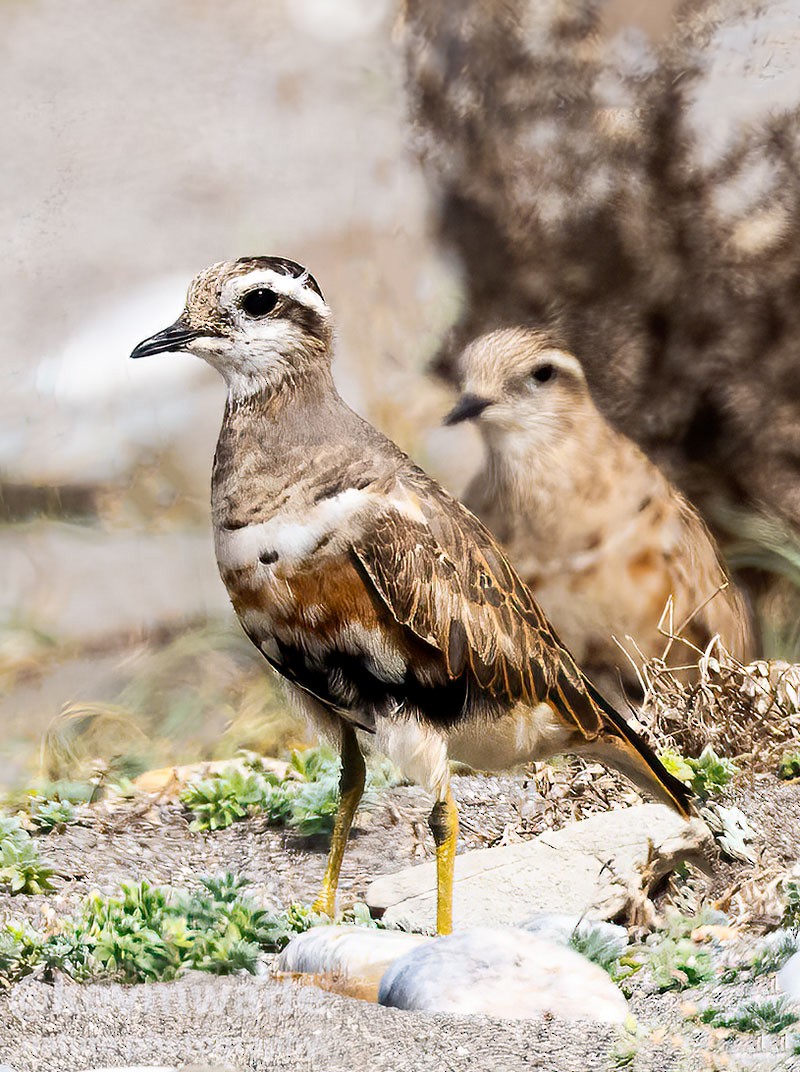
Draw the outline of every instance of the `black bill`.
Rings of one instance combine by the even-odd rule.
[[[469,393],[463,395],[455,406],[445,417],[443,423],[448,426],[468,420],[477,418],[491,404],[491,400],[473,394]]]
[[[174,324],[144,340],[137,345],[129,356],[134,359],[164,352],[177,351],[184,349],[187,344],[205,333],[190,327],[179,318]]]

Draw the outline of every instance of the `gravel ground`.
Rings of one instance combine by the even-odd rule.
[[[399,1012],[266,977],[216,978],[193,973],[176,983],[129,987],[106,984],[82,985],[59,978],[53,986],[32,977],[0,997],[0,1060],[18,1072],[71,1072],[99,1065],[216,1063],[232,1069],[393,1069],[544,1069],[559,1072],[620,1067],[628,1043],[614,1028],[552,1021],[540,1024]],[[325,839],[308,840],[268,828],[256,819],[210,835],[193,834],[179,805],[168,803],[143,813],[132,803],[110,811],[100,808],[92,824],[42,838],[41,848],[59,867],[58,891],[46,897],[0,898],[0,918],[11,914],[37,920],[72,911],[89,888],[115,889],[121,880],[138,879],[193,886],[200,875],[231,869],[254,880],[254,893],[274,908],[313,897],[324,866]],[[773,976],[696,991],[658,993],[637,975],[629,1000],[638,1025],[632,1068],[684,1072],[707,1068],[793,1068],[785,1037],[736,1036],[699,1024],[692,1014],[708,1005],[731,1008],[742,1000],[771,996],[777,987]],[[419,788],[408,786],[381,792],[370,808],[362,811],[344,866],[341,904],[360,898],[372,877],[407,865],[430,852],[425,822],[429,803]],[[761,777],[734,796],[758,831],[756,865],[721,863],[705,886],[705,903],[711,903],[731,888],[763,883],[798,860],[797,833],[800,828],[800,787]],[[536,794],[532,779],[517,777],[457,776],[453,781],[462,816],[461,851],[530,835],[539,823],[525,817]],[[547,820],[560,824],[575,812],[576,799],[560,798]],[[739,949],[754,941],[764,922],[756,911]]]
[[[146,880],[175,886],[196,887],[200,876],[232,871],[253,881],[254,891],[271,909],[281,908],[294,901],[308,902],[316,895],[327,855],[327,838],[303,838],[255,819],[209,835],[190,832],[188,815],[178,803],[168,803],[143,810],[132,804],[100,812],[90,826],[72,826],[40,839],[40,851],[57,868],[57,891],[51,895],[22,898],[0,893],[0,920],[6,914],[38,916],[40,908],[69,913],[89,890],[116,891],[120,882]],[[340,884],[340,903],[344,905],[362,898],[371,879],[423,859],[433,851],[427,824],[430,800],[419,787],[405,786],[385,791],[360,811],[345,857]],[[520,824],[519,805],[525,794],[521,778],[463,776],[454,778],[454,793],[461,808],[460,851],[492,845]]]
[[[614,1029],[604,1026],[504,1021],[481,1017],[460,1017],[406,1013],[267,979],[212,978],[195,975],[173,984],[156,984],[144,987],[86,986],[60,982],[51,988],[35,982],[22,983],[0,1005],[0,1056],[18,1072],[76,1072],[93,1064],[215,1062],[241,1070],[276,1070],[342,1072],[364,1069],[404,1072],[418,1069],[457,1070],[550,1070],[564,1072],[613,1067],[608,1055],[617,1040]],[[677,1068],[677,1054],[646,1046],[640,1067],[654,1072]]]

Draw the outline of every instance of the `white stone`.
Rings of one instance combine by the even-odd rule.
[[[792,1001],[800,1001],[800,951],[792,955],[786,962],[780,970],[777,977],[780,988]]]
[[[596,919],[611,919],[627,906],[632,888],[642,889],[642,871],[647,863],[650,882],[655,882],[684,860],[702,862],[713,847],[713,838],[702,820],[687,821],[661,804],[648,804],[599,814],[554,831],[548,831],[527,842],[460,854],[455,861],[454,916],[456,927],[522,924],[536,912],[561,913]],[[429,862],[377,878],[367,890],[366,901],[375,915],[381,915],[387,924],[417,931],[434,929],[436,893],[435,862]]]
[[[316,927],[294,938],[275,961],[275,971],[312,976],[327,988],[375,1000],[380,982],[388,966],[398,958],[433,940],[421,935],[344,925]]]
[[[472,1015],[481,1014],[510,1019],[543,1019],[582,1020],[622,1024],[629,1014],[624,996],[603,970],[573,950],[520,930],[479,928],[439,938],[395,961],[387,970],[380,984],[379,1003],[406,1010]]]

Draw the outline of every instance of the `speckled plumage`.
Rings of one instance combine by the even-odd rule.
[[[547,615],[584,670],[607,687],[621,676],[634,697],[638,682],[617,643],[630,635],[647,658],[661,656],[666,646],[662,616],[671,597],[673,629],[691,617],[681,634],[702,651],[716,634],[736,657],[746,660],[752,646],[748,616],[742,597],[727,581],[714,541],[696,512],[630,439],[613,429],[595,407],[579,362],[551,337],[540,331],[519,328],[496,331],[473,341],[457,361],[457,375],[464,393],[486,403],[476,417],[486,448],[486,463],[469,485],[463,499],[499,539]],[[674,667],[695,661],[698,655],[675,643],[668,659]],[[548,377],[541,383],[534,378],[544,370]]]
[[[135,355],[166,348],[171,330],[189,350],[217,366],[229,385],[229,395],[214,464],[212,509],[219,569],[245,631],[319,725],[339,730],[348,749],[352,726],[375,733],[380,747],[449,809],[448,755],[487,767],[541,758],[565,749],[587,753],[620,768],[646,788],[685,812],[689,796],[684,787],[669,776],[649,749],[582,676],[490,534],[479,521],[342,401],[330,375],[330,313],[302,291],[278,298],[271,313],[254,319],[246,314],[247,296],[262,284],[270,267],[262,261],[216,265],[193,283],[185,311],[176,325],[138,347]],[[431,829],[454,849],[453,823],[435,805]],[[296,332],[297,303],[308,323]],[[283,269],[299,279],[303,270],[296,265]]]

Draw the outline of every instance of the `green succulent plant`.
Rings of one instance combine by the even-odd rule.
[[[294,935],[332,920],[306,905],[293,904],[278,913],[269,913],[248,893],[249,880],[229,873],[202,879],[199,889],[178,891],[144,882],[122,885],[118,895],[108,896],[95,891],[87,896],[73,918],[62,920],[56,933],[42,934],[28,924],[8,921],[0,926],[0,986],[10,984],[38,968],[48,974],[57,969],[79,981],[105,979],[134,983],[170,980],[191,969],[220,975],[243,971],[253,974],[259,971],[265,953],[281,951]],[[355,905],[344,918],[357,925],[376,926],[365,905]]]
[[[709,1007],[698,1014],[701,1021],[715,1027],[721,1027],[735,1030],[743,1033],[768,1034],[779,1034],[797,1022],[800,1018],[783,996],[756,1001],[746,1001],[737,1009],[731,1012]]]
[[[38,894],[50,892],[54,888],[51,881],[56,869],[40,857],[37,846],[16,818],[0,817],[0,889],[6,888],[13,894]]]
[[[697,758],[685,757],[673,750],[665,750],[659,757],[669,773],[691,787],[694,793],[704,799],[719,794],[727,786],[738,771],[736,764],[728,758],[719,756],[710,746],[706,746]]]
[[[31,823],[40,831],[47,832],[54,830],[63,830],[66,826],[76,823],[78,819],[76,808],[69,800],[50,799],[40,800],[34,798],[31,803],[30,810]]]

